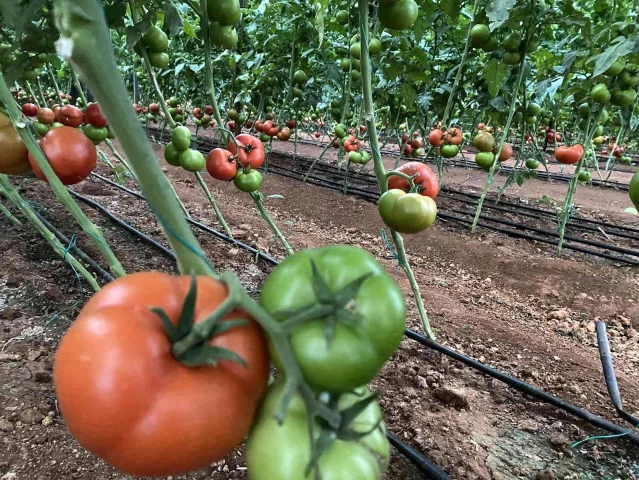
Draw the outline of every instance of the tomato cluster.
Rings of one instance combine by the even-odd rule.
[[[262,165],[265,159],[265,151],[263,143],[257,138],[248,134],[241,134],[228,144],[227,149],[217,148],[211,151],[206,158],[206,169],[213,178],[224,181],[233,181],[235,186],[241,191],[250,193],[258,190],[262,182],[262,176],[257,169]]]
[[[241,20],[240,0],[208,0],[208,14],[210,22],[209,33],[210,40],[212,44],[225,49],[232,49],[237,45],[238,39],[237,30],[233,27]]]

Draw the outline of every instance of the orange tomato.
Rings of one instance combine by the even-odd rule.
[[[437,177],[429,167],[422,162],[408,162],[395,170],[410,176],[417,174],[417,176],[413,182],[421,187],[421,195],[435,199],[438,193],[439,189],[438,181]],[[410,190],[408,181],[401,177],[393,175],[388,179],[388,189],[400,189],[406,191]]]

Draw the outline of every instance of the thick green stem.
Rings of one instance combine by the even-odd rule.
[[[22,225],[22,222],[13,215],[12,212],[1,203],[0,204],[0,212],[2,212],[14,225],[18,226]],[[4,193],[4,189],[3,189],[0,184],[0,193]]]
[[[501,137],[497,151],[495,154],[495,159],[487,175],[486,182],[481,195],[478,201],[477,207],[471,229],[471,232],[475,233],[480,217],[482,208],[489,189],[494,180],[496,172],[500,163],[498,159],[501,153],[503,146],[506,141],[515,111],[516,98],[524,75],[526,63],[526,58],[524,53],[519,65],[519,73],[514,87],[511,100],[508,118]],[[527,40],[530,40],[530,35],[527,35]],[[526,40],[526,46],[528,43]]]
[[[4,193],[14,204],[19,209],[22,214],[38,231],[52,247],[56,253],[71,265],[75,272],[83,276],[95,291],[98,291],[100,288],[96,280],[86,268],[72,255],[66,249],[49,229],[44,225],[18,193],[13,186],[6,175],[0,174],[0,192]]]
[[[1,72],[0,73],[0,101],[4,102],[12,122],[21,138],[45,176],[56,198],[63,204],[94,243],[105,259],[114,275],[119,276],[125,276],[125,271],[105,240],[99,227],[93,224],[76,203],[55,173],[30,130],[23,120],[22,114],[14,100]]]
[[[381,155],[375,121],[373,100],[370,58],[368,48],[369,39],[368,30],[368,14],[369,2],[365,0],[358,0],[360,16],[361,58],[361,70],[363,90],[363,102],[362,107],[367,126],[374,165],[374,169],[381,193],[388,191],[386,174]],[[424,305],[419,287],[407,258],[402,237],[396,232],[391,230],[391,235],[398,253],[399,263],[407,276],[415,298],[416,304],[424,330],[428,337],[435,340]]]
[[[443,128],[447,128],[447,124],[454,101],[454,97],[463,76],[463,70],[468,57],[468,54],[470,49],[471,37],[471,31],[474,24],[475,16],[478,8],[479,0],[475,0],[473,8],[472,19],[469,24],[465,47],[462,56],[454,82],[452,89],[449,96],[444,114],[441,123]]]
[[[199,172],[196,172],[195,175],[198,182],[201,187],[204,191],[215,213],[218,220],[224,229],[227,235],[232,238],[231,230],[224,218],[222,213],[217,203],[211,193],[209,189]]]
[[[172,187],[160,169],[157,159],[132,108],[126,88],[120,75],[111,49],[108,28],[105,22],[101,4],[92,0],[57,0],[55,4],[56,24],[62,36],[56,43],[59,54],[72,63],[85,80],[88,87],[100,104],[103,112],[121,144],[144,194],[163,228],[173,250],[176,254],[181,272],[208,275],[214,274],[212,267],[202,251],[175,198],[166,194]]]
[[[352,79],[351,75],[352,69],[352,59],[349,51],[347,54],[349,57],[349,68],[347,74],[347,85],[346,90],[344,93],[345,102],[344,103],[340,123],[344,123],[347,113],[349,109],[351,93],[352,89]],[[350,44],[351,30],[350,16],[349,14],[348,33],[347,45]]]
[[[286,251],[288,255],[294,254],[294,251],[270,216],[268,212],[264,206],[260,192],[252,192],[250,194],[256,206],[258,211],[263,219],[267,222],[274,234],[283,246]]]

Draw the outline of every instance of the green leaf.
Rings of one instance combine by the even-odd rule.
[[[428,21],[425,15],[419,15],[414,24],[413,29],[416,41],[420,43],[429,25]]]
[[[324,14],[328,9],[329,0],[315,0],[313,6],[315,10],[315,26],[318,32],[319,38],[319,48],[322,45],[324,37],[324,31],[325,27],[324,22]]]
[[[508,74],[508,68],[502,61],[495,59],[491,59],[484,67],[480,76],[486,81],[491,98],[495,98],[503,86]]]
[[[493,31],[499,27],[509,19],[509,11],[513,8],[516,3],[516,0],[491,0],[486,7],[486,12],[490,22],[489,26],[491,31]]]
[[[126,43],[128,48],[133,48],[141,39],[144,34],[151,24],[149,20],[143,20],[138,23],[134,25],[126,27]]]
[[[411,54],[419,61],[422,66],[427,67],[428,67],[430,63],[428,55],[426,53],[423,48],[418,47],[414,47],[411,51]]]
[[[461,0],[440,0],[440,6],[441,10],[449,16],[451,20],[456,21],[460,15],[461,9]]]
[[[416,93],[412,86],[407,83],[403,83],[400,90],[400,93],[403,99],[403,103],[410,105],[411,104],[415,103],[416,97]]]
[[[171,343],[175,343],[176,341],[181,340],[175,327],[164,310],[160,308],[152,307],[154,308],[149,309],[158,316],[161,321],[167,335]]]
[[[601,53],[590,58],[589,62],[595,61],[593,76],[597,76],[601,74],[606,70],[620,57],[624,56],[632,51],[639,46],[636,38],[629,39],[624,37],[617,37],[607,49]]]
[[[178,34],[183,28],[183,22],[179,12],[176,8],[172,3],[168,2],[165,8],[165,12],[164,25],[170,36],[174,36]]]
[[[186,20],[184,20],[183,23],[183,30],[186,35],[192,38],[197,38],[197,35],[193,26]]]
[[[537,101],[541,104],[546,98],[553,99],[557,91],[563,83],[563,77],[557,77],[544,80],[538,83],[535,87],[535,93]]]
[[[505,111],[506,109],[506,105],[503,96],[499,96],[495,98],[494,98],[490,101],[490,105],[494,108],[499,111]]]

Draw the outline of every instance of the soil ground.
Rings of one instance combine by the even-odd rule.
[[[603,382],[594,333],[595,320],[604,320],[608,327],[625,410],[639,414],[639,278],[636,268],[620,267],[584,255],[569,253],[559,260],[543,246],[480,230],[475,236],[453,224],[438,222],[426,232],[405,238],[407,250],[439,341],[606,418],[617,421]],[[573,443],[604,432],[407,339],[371,387],[379,390],[388,429],[436,462],[455,479],[639,479],[639,450],[625,439],[591,440],[571,449]],[[52,363],[57,342],[91,293],[87,285],[77,281],[72,270],[29,225],[17,227],[0,216],[0,480],[128,479],[81,448],[69,435],[57,408],[52,381]],[[404,289],[409,307],[409,328],[422,331],[408,283],[379,234],[383,226],[373,204],[318,187],[267,174],[262,187],[266,206],[295,250],[338,243],[354,245],[372,252]],[[236,237],[281,259],[284,251],[256,212],[249,195],[240,195],[232,185],[206,179]],[[83,204],[82,208],[103,231],[107,240],[128,272],[152,269],[175,272],[173,262]],[[71,188],[96,201],[147,234],[164,243],[159,225],[144,203],[100,181],[91,179]],[[271,267],[239,249],[198,232],[203,248],[217,270],[234,270],[249,291],[257,291]],[[29,179],[22,184],[22,194],[46,218],[68,236],[77,235],[78,245],[96,261],[100,256],[42,182]],[[581,186],[576,201],[588,216],[638,223],[621,212],[628,202],[625,192]],[[191,174],[168,166],[161,161],[178,193],[195,219],[215,226],[211,209]],[[178,479],[247,479],[241,449],[218,464]],[[535,202],[546,196],[560,202],[567,184],[530,181],[508,193]],[[481,188],[483,172],[451,167],[445,177],[448,185]],[[408,480],[423,478],[411,464],[394,451],[387,479]],[[321,149],[303,144],[301,154],[317,156]],[[162,159],[162,146],[153,147]],[[100,165],[99,172],[108,175],[108,169]]]

